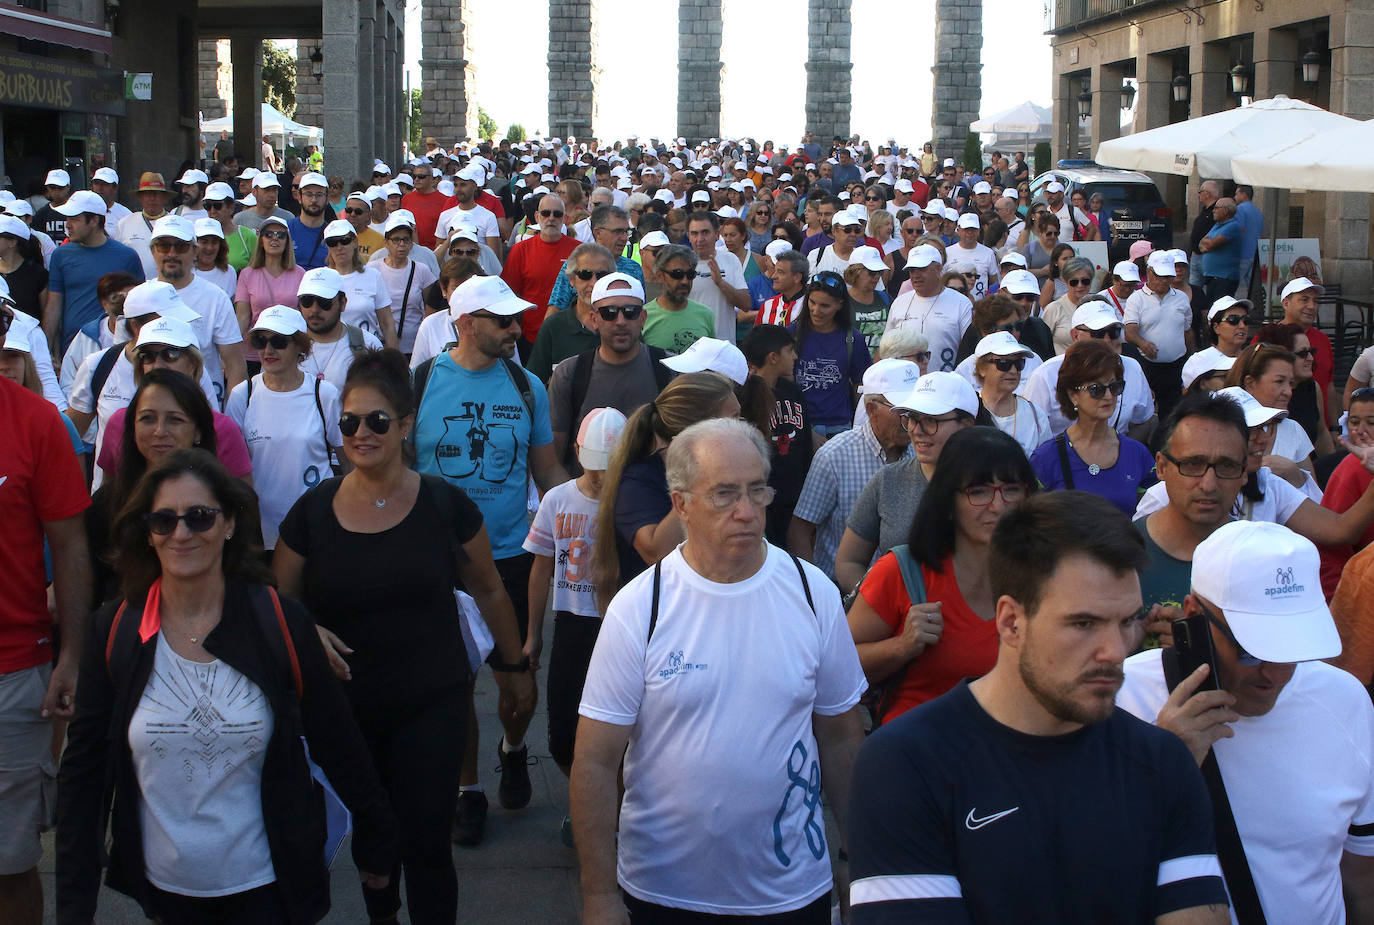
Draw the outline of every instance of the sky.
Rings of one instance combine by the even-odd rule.
[[[723,0],[722,134],[796,143],[804,129],[807,0]],[[891,136],[914,147],[930,139],[935,0],[852,0],[852,130],[877,143]],[[599,0],[599,138],[622,139],[629,133],[664,138],[676,135],[677,0]],[[470,2],[472,59],[476,72],[476,100],[495,120],[502,135],[510,124],[521,123],[529,134],[562,134],[547,125],[547,71],[526,67],[513,74],[512,51],[519,44],[530,62],[547,60],[547,3],[534,3],[513,19],[504,3]],[[1029,100],[1048,107],[1051,99],[1051,51],[1042,3],[1031,0],[984,0],[983,85],[982,117]],[[406,54],[411,87],[420,87],[420,3],[407,3]]]

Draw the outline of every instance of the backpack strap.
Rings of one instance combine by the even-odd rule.
[[[508,376],[519,392],[531,420],[531,430],[533,429],[535,408],[533,395],[527,372],[511,359],[503,356],[501,362]]]
[[[245,417],[248,408],[251,404],[251,400],[254,376],[249,376],[246,380]],[[316,377],[317,384],[320,377]],[[318,390],[318,383],[316,389]]]
[[[652,594],[650,618],[646,641],[646,648],[653,635],[658,621],[661,577],[661,559],[654,564],[653,571]]]
[[[120,343],[107,348],[98,361],[92,375],[91,386],[91,392],[93,404],[98,401],[100,395],[125,345]]]
[[[597,348],[593,347],[578,354],[575,358],[569,393],[568,421],[572,424],[577,421],[579,412],[589,390]],[[572,426],[575,435],[576,427]]]
[[[287,668],[298,700],[303,699],[303,680],[297,651],[285,619],[280,600],[275,588],[267,585],[252,586],[249,592],[254,617],[264,638],[272,648],[277,661]]]
[[[1068,441],[1065,432],[1056,436],[1055,441],[1066,489],[1073,490],[1075,486],[1070,467],[1070,461],[1068,453]]]
[[[399,321],[397,323],[397,333],[398,345],[403,332],[409,298],[418,264],[414,260],[410,260],[410,270],[404,291]]]
[[[80,333],[84,334],[99,344],[100,334],[100,326],[108,320],[107,316],[103,315],[93,319],[80,327]]]
[[[421,363],[412,373],[416,421],[418,422],[424,394],[436,358],[432,357]],[[412,428],[412,435],[415,429]]]
[[[117,638],[128,604],[127,600],[122,600],[114,615],[107,637],[105,652],[105,660],[108,672],[113,680],[116,675],[112,663],[116,655],[115,651]]]
[[[322,428],[322,439],[324,443],[326,456],[332,471],[337,476],[339,472],[339,464],[333,448],[328,441],[328,424],[323,410],[321,396],[321,380],[317,377],[314,384],[314,393],[315,405]]]
[[[814,616],[816,616],[816,609],[809,585],[800,559],[794,554],[789,553],[798,573],[806,600]]]
[[[362,330],[356,326],[345,324],[345,328],[349,349],[355,356],[367,350]]]
[[[926,589],[920,565],[911,554],[908,544],[902,544],[891,548],[890,552],[894,555],[904,587],[912,605],[927,603]],[[913,662],[908,661],[900,671],[882,682],[882,692],[874,712],[874,727],[882,724],[887,714],[895,703],[899,692],[911,669]]]

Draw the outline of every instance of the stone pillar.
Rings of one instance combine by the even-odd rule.
[[[1077,93],[1081,78],[1077,75],[1062,74],[1055,83],[1055,89],[1052,105],[1051,161],[1074,157],[1078,138]],[[957,163],[962,153],[962,140],[957,150],[943,151],[937,145],[936,152],[938,161],[941,165],[946,157],[954,157]]]
[[[398,51],[400,47],[399,29],[395,18],[388,14],[386,18],[385,73],[386,79],[380,90],[380,97],[383,101],[385,133],[383,149],[390,165],[398,170],[402,161],[402,129],[399,111],[401,99],[397,91],[400,63]]]
[[[1230,95],[1230,68],[1236,63],[1230,60],[1229,49],[1224,44],[1195,42],[1190,48],[1190,61],[1192,65],[1192,84],[1189,102],[1189,119],[1235,107],[1235,98]]]
[[[1116,138],[1120,135],[1122,85],[1124,72],[1120,64],[1112,65],[1101,65],[1093,68],[1091,84],[1092,102],[1092,129],[1090,150],[1093,157],[1102,142]]]
[[[980,117],[981,97],[982,0],[936,0],[935,24],[936,32],[932,114],[932,133],[935,153],[940,160],[950,157],[960,161],[970,125]]]
[[[370,142],[370,136],[364,138],[361,108],[362,68],[360,50],[360,9],[358,0],[323,0],[324,132],[326,171],[344,176],[346,183],[371,175],[371,154],[364,149]],[[369,59],[371,45],[367,43]]]
[[[1257,29],[1253,36],[1254,74],[1255,98],[1271,98],[1277,94],[1294,95],[1298,63],[1300,56],[1296,32],[1288,29]]]
[[[262,137],[261,100],[263,54],[263,39],[259,36],[236,36],[230,39],[233,92],[232,112],[233,120],[232,136],[237,150],[249,159],[251,166],[260,167]],[[276,150],[276,157],[280,160],[281,152]]]
[[[468,0],[426,0],[422,10],[422,98],[423,136],[434,136],[441,147],[450,148],[456,141],[476,136],[475,71],[470,60],[470,38],[468,34]]]
[[[390,141],[386,133],[387,110],[385,92],[387,84],[386,61],[386,38],[388,14],[385,5],[379,0],[373,0],[373,68],[369,95],[373,111],[372,134],[372,152],[374,157],[382,157],[394,171],[399,166],[393,163],[389,155]]]
[[[1137,93],[1136,104],[1137,118],[1135,128],[1137,132],[1169,124],[1172,101],[1172,90],[1173,68],[1171,59],[1167,55],[1147,54],[1137,60]]]
[[[230,43],[228,39],[201,39],[197,44],[200,111],[206,120],[221,118],[228,114],[233,96],[232,69],[230,59]]]
[[[1360,120],[1372,119],[1374,104],[1374,10],[1349,5],[1343,16],[1333,15],[1330,19],[1330,110]],[[1369,249],[1371,196],[1365,194],[1329,193],[1327,197],[1322,260],[1323,278],[1341,284],[1343,292],[1358,297],[1374,286],[1374,269],[1371,265]]]
[[[598,64],[599,24],[599,0],[565,0],[549,6],[548,81],[548,128],[550,136],[566,138],[570,134],[580,141],[590,141],[599,116],[597,94],[601,72]]]
[[[847,140],[850,134],[851,94],[851,12],[849,0],[808,0],[808,57],[806,63],[807,82],[805,103],[806,131],[813,133],[817,143],[827,150],[833,138],[838,137]]]
[[[678,0],[678,97],[677,132],[691,145],[720,135],[721,81],[723,66],[721,59],[722,27],[721,0]]]
[[[317,79],[314,73],[315,64],[311,59],[311,54],[321,49],[323,43],[319,40],[303,40],[298,40],[296,64],[296,98],[297,106],[294,120],[302,123],[317,126],[322,124],[324,108],[323,92],[323,83],[321,79]]]

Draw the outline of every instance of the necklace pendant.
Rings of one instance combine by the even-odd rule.
[[[1088,471],[1090,475],[1095,476],[1100,475],[1101,468],[1098,464],[1094,463],[1088,466]]]
[[[380,509],[384,508],[387,504],[387,498],[378,498],[374,500],[374,504],[376,508]]]
[[[192,644],[198,644],[199,640],[199,636],[190,636],[189,639]]]

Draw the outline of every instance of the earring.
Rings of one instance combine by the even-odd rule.
[[[233,536],[233,532],[229,532],[231,533],[226,534],[226,541],[231,540]]]

